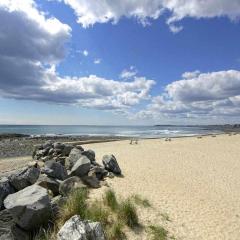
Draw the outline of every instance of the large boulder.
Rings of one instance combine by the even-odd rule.
[[[0,240],[29,240],[30,238],[29,234],[25,231],[20,228],[16,225],[12,216],[10,212],[6,209],[0,212]]]
[[[80,218],[80,216],[76,215],[72,217],[63,225],[63,226],[58,233],[57,238],[59,240],[105,240],[105,237],[103,229],[100,223],[99,222],[83,221]]]
[[[85,186],[80,178],[76,176],[72,176],[74,177],[71,177],[67,179],[60,183],[59,190],[60,194],[64,195],[65,196],[69,194],[70,192],[76,190],[74,189],[85,188],[87,187]]]
[[[16,224],[18,224],[22,229],[26,230],[30,230],[35,229],[39,227],[43,224],[47,223],[51,215],[51,209],[50,200],[46,189],[41,187],[37,185],[33,185],[13,194],[8,195],[4,201],[5,208],[9,210],[13,217]]]
[[[65,167],[60,163],[55,161],[56,160],[51,160],[46,162],[45,161],[45,166],[43,170],[43,174],[44,173],[50,177],[60,179],[58,180],[62,180],[66,179],[67,175],[67,171]]]
[[[34,166],[32,167],[26,167],[19,170],[18,170],[9,177],[9,181],[12,186],[17,190],[21,190],[35,183],[37,180],[40,174],[40,170],[38,167],[34,167]]]
[[[74,147],[71,145],[65,144],[64,147],[63,152],[62,152],[64,156],[69,156],[69,155],[71,151]]]
[[[82,154],[83,155],[87,157],[91,162],[91,163],[95,163],[96,159],[95,161],[95,152],[92,150],[85,150],[87,151],[83,151]]]
[[[53,194],[55,196],[59,194],[59,187],[60,183],[56,179],[46,176],[48,175],[42,174],[39,178],[37,182],[38,185],[45,188],[49,190],[51,190],[51,191]]]
[[[72,176],[77,176],[81,177],[85,175],[87,175],[87,174],[89,171],[91,167],[91,163],[89,159],[85,156],[81,156],[76,162],[72,168],[70,174]]]
[[[71,169],[77,161],[81,158],[82,154],[82,151],[77,148],[73,148],[70,153],[68,158],[66,160],[66,165],[67,169]]]
[[[7,177],[4,177],[0,179],[0,210],[2,209],[3,205],[3,201],[9,194],[14,193],[14,190],[12,186],[11,186]]]
[[[114,173],[115,174],[119,175],[121,174],[121,170],[116,159],[114,155],[104,155],[102,160],[103,164],[105,167],[105,169],[109,171]]]

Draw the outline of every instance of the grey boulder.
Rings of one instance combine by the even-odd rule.
[[[91,163],[95,163],[96,159],[95,161],[95,152],[92,150],[85,150],[87,151],[83,151],[82,154],[83,155],[87,157],[91,162]]]
[[[21,229],[16,225],[10,212],[6,209],[0,212],[0,240],[29,240],[30,238],[29,234],[25,231]]]
[[[82,151],[77,148],[73,148],[70,153],[68,158],[66,160],[66,165],[67,169],[71,169],[74,165],[79,159],[79,157],[80,159],[82,155]]]
[[[60,163],[55,161],[56,160],[52,160],[45,162],[45,166],[43,170],[43,174],[44,173],[50,177],[60,179],[58,180],[62,180],[66,179],[67,175],[67,171],[65,167],[61,164]]]
[[[116,159],[114,155],[104,155],[102,160],[103,164],[105,167],[105,169],[109,171],[115,173],[113,174],[121,175],[121,170]]]
[[[9,181],[12,186],[17,190],[21,190],[35,183],[37,180],[40,174],[40,169],[36,167],[25,167],[25,168],[18,170],[9,177]]]
[[[14,193],[14,190],[12,186],[11,186],[7,177],[4,177],[0,179],[0,210],[2,209],[3,205],[3,201],[9,194]]]
[[[59,194],[59,187],[60,183],[56,179],[46,176],[48,175],[42,174],[39,178],[37,182],[38,185],[49,190],[51,190],[51,191],[53,194],[55,196]]]
[[[89,171],[91,167],[91,163],[89,159],[85,156],[81,156],[76,162],[72,168],[70,174],[72,176],[77,176],[81,177],[85,175],[87,175],[87,174]]]
[[[64,195],[65,196],[69,194],[70,192],[80,188],[86,188],[86,186],[85,186],[80,178],[76,176],[72,176],[74,177],[71,177],[67,179],[60,183],[59,190],[60,194]]]
[[[5,208],[9,210],[12,215],[14,219],[15,223],[25,230],[30,230],[35,229],[39,227],[43,224],[47,223],[51,215],[51,209],[50,200],[47,193],[47,190],[37,185],[33,185],[13,194],[8,195],[4,201]]]
[[[80,218],[80,216],[76,215],[72,217],[63,225],[63,226],[58,233],[57,238],[57,240],[105,240],[105,237],[103,229],[100,223],[99,222],[83,221]]]

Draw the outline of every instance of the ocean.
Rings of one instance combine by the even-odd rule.
[[[185,136],[189,136],[209,134],[217,134],[222,132],[221,127],[213,126],[178,126],[168,125],[146,126],[105,126],[83,125],[0,125],[0,133],[13,133],[26,134],[34,136],[41,136],[45,135],[50,136],[60,135],[71,136],[119,136],[128,137],[149,138],[170,137]]]

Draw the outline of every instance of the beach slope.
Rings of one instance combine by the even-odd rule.
[[[136,145],[130,145],[128,141],[124,141],[105,143],[100,143],[84,146],[95,150],[99,161],[102,158],[103,154],[114,153],[121,167],[124,174],[124,178],[115,178],[109,181],[109,183],[119,195],[127,197],[133,194],[139,194],[145,197],[152,203],[152,209],[140,209],[139,213],[142,225],[157,224],[163,225],[176,239],[198,240],[202,239],[206,240],[235,240],[240,239],[240,206],[239,202],[240,196],[240,135],[235,135],[231,136],[225,135],[221,135],[214,137],[210,136],[206,136],[200,139],[195,137],[172,139],[172,142],[167,142],[162,139],[142,140]],[[141,233],[129,233],[130,239],[149,239],[145,230]]]

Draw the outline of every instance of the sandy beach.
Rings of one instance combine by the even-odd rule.
[[[201,139],[195,137],[174,139],[170,142],[163,141],[165,139],[145,140],[139,141],[139,145],[130,145],[128,141],[94,144],[84,147],[94,149],[97,155],[97,159],[100,160],[104,154],[112,153],[116,156],[124,174],[124,178],[115,178],[108,181],[111,187],[113,187],[117,194],[126,197],[132,194],[139,194],[147,198],[152,203],[152,208],[148,209],[139,208],[139,214],[141,219],[141,223],[146,226],[150,224],[159,224],[165,227],[169,232],[169,236],[173,235],[176,239],[199,240],[236,240],[240,239],[240,206],[239,202],[240,196],[240,169],[239,152],[240,136],[220,135],[216,137],[206,136]],[[145,231],[136,233],[128,232],[129,239],[150,239]],[[102,187],[99,192],[105,191]],[[163,216],[169,216],[168,220]],[[94,194],[98,194],[95,190]]]
[[[124,177],[116,177],[112,179],[107,179],[108,185],[114,189],[119,197],[128,197],[134,194],[138,194],[143,197],[148,199],[152,206],[151,208],[138,207],[138,212],[141,224],[146,227],[135,232],[126,230],[127,237],[131,240],[140,239],[149,239],[149,235],[146,230],[149,225],[153,224],[162,226],[169,231],[169,239],[188,240],[240,240],[240,206],[239,202],[240,196],[240,166],[239,155],[240,135],[232,135],[224,134],[215,136],[205,136],[201,138],[193,137],[173,138],[170,142],[163,139],[153,139],[139,140],[138,144],[130,145],[128,140],[124,140],[112,142],[106,142],[81,145],[86,149],[94,149],[97,161],[101,162],[102,156],[106,154],[115,154],[124,175]],[[0,162],[0,175],[9,171],[25,165],[31,160],[31,156],[21,157],[2,158]],[[104,186],[99,189],[94,189],[91,193],[93,198],[100,197],[108,187]]]

